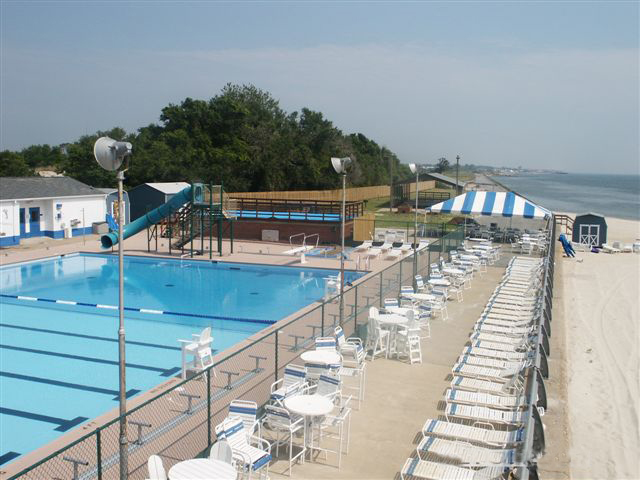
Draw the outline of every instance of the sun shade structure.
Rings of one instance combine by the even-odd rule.
[[[494,216],[534,218],[544,219],[551,217],[551,212],[511,192],[468,192],[432,206],[429,210],[435,213],[480,214],[490,216]]]

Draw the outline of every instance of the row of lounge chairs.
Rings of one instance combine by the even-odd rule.
[[[386,242],[375,242],[367,240],[355,247],[354,251],[365,256],[365,257],[378,258],[381,256],[391,260],[400,258],[405,255],[413,251],[413,244],[411,243],[384,241]],[[420,240],[417,246],[417,250],[421,250],[428,247],[429,242],[425,240]]]
[[[504,277],[493,293],[475,325],[469,341],[452,369],[452,380],[444,395],[444,419],[427,419],[422,429],[422,438],[413,457],[407,459],[401,470],[401,478],[454,479],[489,479],[504,478],[513,468],[527,464],[532,459],[524,458],[522,448],[529,419],[527,399],[525,395],[525,377],[527,370],[533,366],[533,349],[536,339],[533,327],[540,313],[540,277],[542,273],[542,260],[529,257],[515,257],[508,266]],[[543,413],[547,396],[538,399],[535,415]]]

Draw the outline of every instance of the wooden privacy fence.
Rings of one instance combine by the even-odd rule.
[[[284,191],[254,192],[247,192],[227,193],[228,196],[235,198],[262,199],[297,200],[304,198],[305,200],[332,201],[342,201],[342,189],[335,190]],[[391,188],[387,185],[378,185],[380,186],[356,187],[346,189],[346,201],[360,201],[388,196]],[[419,182],[419,190],[435,188],[435,181],[429,181]],[[415,182],[410,184],[410,192],[415,191]]]

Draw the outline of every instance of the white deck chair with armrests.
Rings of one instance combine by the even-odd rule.
[[[234,459],[239,466],[248,474],[248,478],[251,478],[253,472],[260,472],[261,478],[263,473],[268,479],[268,474],[269,464],[272,458],[270,454],[271,446],[269,442],[263,439],[254,436],[250,437],[252,442],[260,447],[252,445],[248,439],[242,419],[235,417],[228,419],[216,426],[215,431],[218,439],[225,439],[232,449]]]
[[[167,480],[167,476],[163,464],[161,457],[157,455],[151,455],[148,460],[148,466],[149,480]]]
[[[443,463],[422,460],[417,455],[416,457],[408,458],[402,468],[400,475],[402,480],[413,478],[421,478],[433,480],[493,480],[501,477],[504,471],[504,467],[493,466],[476,470],[469,468]]]
[[[520,338],[525,335],[531,334],[534,330],[533,326],[523,326],[525,327],[517,326],[501,326],[483,322],[481,323],[476,323],[474,326],[474,331],[481,332],[496,334]]]
[[[359,252],[361,251],[365,251],[371,247],[372,247],[372,241],[370,240],[365,240],[359,245],[355,247],[355,251]]]
[[[228,416],[228,418],[235,417],[242,419],[247,436],[252,436],[255,434],[260,437],[260,423],[257,417],[258,406],[257,406],[256,402],[240,399],[236,399],[230,402]]]
[[[370,307],[368,321],[368,329],[366,350],[371,352],[371,360],[373,360],[379,355],[384,354],[386,358],[388,352],[390,334],[388,330],[384,330],[381,328],[377,318],[379,312],[376,307]]]
[[[285,398],[299,393],[306,385],[305,379],[306,375],[306,370],[304,366],[299,366],[294,364],[290,364],[285,367],[283,377],[279,379],[271,385],[271,401],[282,406]]]
[[[302,458],[306,452],[304,433],[304,417],[292,414],[285,408],[271,405],[265,405],[265,415],[262,420],[262,430],[265,434],[269,433],[272,447],[275,445],[276,449],[276,457],[279,457],[279,449],[281,445],[286,446],[289,453],[289,468],[284,472],[288,472],[291,477],[293,463]],[[301,442],[297,445],[294,444],[294,438],[301,433],[303,434]],[[294,447],[298,447],[299,451],[294,454]]]
[[[455,376],[469,377],[482,380],[487,380],[495,382],[501,382],[506,383],[510,378],[521,374],[522,370],[526,364],[525,362],[518,362],[516,365],[503,369],[478,366],[464,363],[456,363],[452,370],[452,374]]]
[[[471,426],[460,423],[434,419],[427,419],[422,428],[422,432],[423,436],[435,436],[483,444],[490,446],[505,448],[508,446],[514,446],[524,441],[524,435],[525,431],[524,426],[514,430],[496,430],[491,423],[485,427]]]

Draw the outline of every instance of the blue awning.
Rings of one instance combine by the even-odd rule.
[[[429,208],[430,212],[439,213],[470,214],[479,214],[491,216],[517,217],[545,219],[551,216],[551,212],[511,192],[481,192],[469,192],[437,204]]]

